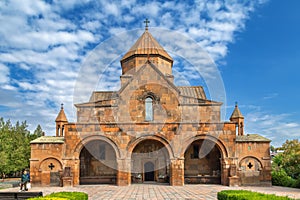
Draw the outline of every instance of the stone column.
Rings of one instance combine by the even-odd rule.
[[[229,181],[229,186],[238,186],[239,184],[239,177],[237,175],[237,168],[236,164],[230,164],[230,168],[229,173],[230,171],[229,176],[230,174]]]
[[[183,186],[184,184],[184,159],[180,158],[176,158],[178,159],[171,159],[170,176],[170,185],[173,186]]]
[[[124,159],[117,159],[118,168],[117,175],[117,185],[120,186],[126,186],[131,184],[131,159],[126,158]]]
[[[73,185],[79,185],[80,183],[79,178],[80,180],[80,161],[79,159],[75,159],[75,162],[73,166],[74,166],[74,169],[71,168],[71,172],[73,172],[72,177],[73,175]]]
[[[224,185],[228,185],[229,169],[229,164],[226,163],[225,159],[221,159],[221,184]]]

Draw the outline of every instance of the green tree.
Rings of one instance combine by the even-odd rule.
[[[30,140],[33,140],[44,135],[42,134],[44,133],[39,123],[34,131],[34,133],[30,135]]]
[[[272,153],[276,151],[276,149],[272,144],[270,148],[270,149]]]
[[[294,140],[288,140],[284,143],[282,147],[284,151],[282,154],[283,158],[282,159],[282,166],[285,170],[288,175],[293,178],[296,179],[300,178],[300,143],[297,138]]]
[[[275,156],[272,161],[272,183],[275,185],[279,185],[291,187],[300,187],[300,144],[298,140],[287,140],[282,146],[280,149],[284,151]]]
[[[4,118],[0,118],[0,156],[1,160],[0,165],[0,174],[3,176],[10,173],[17,172],[29,167],[30,149],[30,141],[39,137],[42,130],[40,126],[38,126],[35,132],[37,134],[31,134],[27,129],[27,125],[26,121],[19,123],[21,122],[17,121],[14,127],[8,119],[5,123]]]

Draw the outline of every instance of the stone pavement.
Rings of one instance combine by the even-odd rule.
[[[202,184],[194,185],[176,186],[172,186],[160,184],[150,184],[134,184],[130,186],[97,185],[82,185],[74,187],[35,187],[29,190],[32,191],[42,191],[44,195],[46,195],[54,192],[65,191],[80,191],[88,193],[89,197],[89,200],[126,200],[124,199],[133,200],[140,200],[144,199],[159,200],[183,199],[190,200],[194,199],[201,200],[208,200],[217,199],[217,192],[224,190],[236,190],[241,189],[254,191],[271,194],[275,194],[279,196],[288,196],[295,199],[300,199],[300,189],[281,187],[274,186],[272,187],[230,187],[219,185],[208,185]],[[11,188],[0,190],[3,191],[18,191],[18,188]]]

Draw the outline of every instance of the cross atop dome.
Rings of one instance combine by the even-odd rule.
[[[151,22],[146,18],[145,22],[144,20],[145,26],[145,30],[148,30],[148,24]]]

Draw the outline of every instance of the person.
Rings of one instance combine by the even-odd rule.
[[[27,191],[28,190],[27,187],[27,183],[29,180],[29,175],[28,177],[27,172],[25,169],[21,177],[20,190],[21,191]]]

